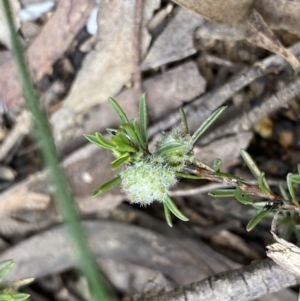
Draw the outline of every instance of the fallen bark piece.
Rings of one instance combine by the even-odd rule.
[[[178,240],[169,238],[146,229],[140,228],[135,226],[105,221],[90,221],[83,223],[89,236],[89,243],[96,256],[102,259],[109,259],[132,263],[160,271],[177,284],[186,284],[196,280],[202,279],[208,274],[206,266],[201,258],[201,254],[194,253]],[[28,276],[38,278],[64,271],[71,268],[76,264],[74,251],[69,242],[67,229],[61,225],[34,236],[9,249],[0,256],[0,261],[10,258],[13,258],[16,265],[13,272],[9,275],[10,279],[27,277]]]
[[[298,277],[284,269],[269,259],[265,260],[257,261],[250,265],[239,269],[221,273],[210,277],[200,282],[181,287],[168,292],[162,292],[148,297],[136,298],[135,301],[139,300],[148,301],[183,301],[181,300],[190,301],[221,301],[243,301],[252,300],[268,293],[275,292],[290,286],[299,285],[300,281],[300,277]]]
[[[255,0],[227,0],[225,5],[223,0],[210,0],[206,1],[188,0],[172,0],[176,3],[196,12],[212,22],[224,24],[238,27],[248,41],[258,46],[266,49],[282,56],[289,62],[295,71],[300,72],[300,63],[294,55],[282,46],[280,42],[272,32],[268,25],[258,11],[254,9]],[[260,9],[258,4],[258,9]]]
[[[28,61],[29,67],[32,73],[32,79],[36,82],[42,78],[51,68],[54,63],[67,49],[79,31],[85,24],[91,10],[94,4],[94,0],[65,1],[61,0],[58,4],[57,8],[50,20],[45,25],[39,35],[29,47],[26,52],[26,56]],[[13,60],[11,60],[0,66],[0,96],[10,109],[21,104],[22,94],[21,89],[15,69]]]
[[[267,256],[274,260],[277,264],[298,276],[300,276],[300,248],[293,244],[283,239],[278,237],[272,230],[271,232],[274,238],[277,243],[272,244],[268,246],[267,247],[268,251],[267,252]]]
[[[295,1],[279,0],[256,0],[254,4],[254,8],[258,11],[268,25],[273,29],[283,29],[296,35],[300,38],[300,17],[299,19],[300,11],[300,2]]]
[[[282,46],[280,42],[265,22],[259,13],[254,10],[248,17],[248,27],[243,36],[250,42],[256,45],[266,49],[272,52],[280,55],[284,57],[291,65],[295,71],[300,71],[300,63],[298,59],[288,50]]]
[[[141,66],[142,71],[147,69],[156,68],[162,65],[182,59],[191,55],[195,54],[197,50],[194,46],[193,39],[193,34],[196,28],[201,25],[205,22],[204,18],[195,13],[185,9],[180,8],[175,16],[166,27],[159,37],[156,40],[150,49],[148,53]]]
[[[78,74],[69,94],[64,101],[63,107],[71,108],[76,114],[84,112],[96,104],[107,101],[108,97],[116,95],[125,84],[130,80],[133,70],[133,43],[134,11],[135,5],[134,1],[130,0],[119,1],[115,0],[111,1],[101,1],[99,5],[98,20],[98,42],[95,47],[95,50],[91,51],[86,57],[82,67]],[[144,2],[143,11],[141,45],[141,53],[144,54],[150,43],[150,36],[146,29],[146,25],[152,17],[154,10],[158,8],[160,4],[160,0],[153,0]]]
[[[54,138],[59,148],[64,142],[67,136],[71,140],[83,134],[82,127],[82,115],[87,112],[90,108],[96,105],[107,101],[108,97],[112,97],[116,95],[126,83],[130,81],[134,68],[133,53],[135,50],[133,46],[134,32],[134,16],[135,2],[131,0],[121,1],[114,0],[112,1],[103,1],[99,4],[98,23],[98,32],[97,36],[98,42],[93,50],[87,55],[81,68],[72,86],[69,94],[65,99],[61,108],[52,115],[50,120],[53,127]],[[146,28],[147,23],[151,18],[154,12],[160,6],[160,0],[152,0],[144,2],[143,9],[143,13],[140,50],[143,55],[150,44],[150,36]]]
[[[201,15],[206,19],[213,22],[218,23],[223,23],[234,26],[245,27],[245,21],[250,13],[251,13],[254,0],[228,0],[225,2],[222,0],[208,0],[204,1],[194,0],[174,0],[172,1],[195,12]]]
[[[91,195],[91,192],[98,188],[100,179],[105,182],[113,177],[113,172],[108,167],[113,158],[103,150],[93,145],[87,145],[66,158],[63,163],[64,168],[74,195],[77,198],[85,198]],[[53,188],[49,183],[46,170],[34,174],[0,194],[0,214],[8,215],[23,210],[42,210],[46,209],[50,202],[53,194]],[[122,201],[122,195],[118,187],[112,194],[103,196],[97,200],[102,204],[101,209],[108,210],[116,207]],[[85,202],[87,206],[89,205]]]

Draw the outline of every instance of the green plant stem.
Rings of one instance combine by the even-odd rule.
[[[40,148],[42,153],[45,164],[48,168],[52,182],[55,188],[55,200],[59,210],[64,219],[72,239],[77,254],[79,268],[85,276],[88,282],[92,296],[95,301],[114,300],[104,283],[104,278],[98,271],[96,262],[88,246],[86,235],[81,225],[78,212],[74,204],[70,189],[67,183],[63,172],[59,165],[59,162],[51,133],[47,120],[45,112],[40,104],[32,83],[30,77],[23,53],[14,25],[8,0],[1,0],[3,3],[4,10],[11,34],[12,50],[17,66],[21,83],[22,83],[23,91],[27,106],[31,112],[34,120],[35,129]]]
[[[183,168],[183,172],[188,174],[192,174],[198,176],[202,179],[205,179],[214,182],[222,183],[233,187],[237,187],[246,194],[253,195],[260,197],[269,201],[279,206],[280,209],[285,210],[292,211],[300,214],[300,206],[293,204],[287,200],[286,200],[280,196],[275,194],[271,192],[265,193],[262,191],[258,185],[254,185],[245,180],[241,178],[238,178],[232,175],[220,172],[216,172],[212,170],[206,168],[200,167],[194,165],[190,165]]]

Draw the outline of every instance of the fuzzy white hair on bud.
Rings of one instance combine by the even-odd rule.
[[[176,184],[177,182],[175,171],[166,165],[161,163],[157,163],[159,160],[155,157],[150,157],[145,160],[133,163],[132,165],[127,166],[125,170],[120,173],[122,191],[126,193],[131,203],[138,203],[142,205],[148,205],[155,201],[165,202],[164,201],[169,191],[169,188]]]

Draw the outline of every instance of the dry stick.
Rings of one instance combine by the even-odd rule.
[[[221,273],[207,278],[202,281],[178,288],[169,292],[163,292],[147,297],[143,296],[142,298],[134,300],[153,301],[205,301],[209,300],[210,301],[245,301],[257,298],[267,293],[275,292],[287,287],[300,284],[300,278],[288,271],[284,269],[271,260],[267,259],[262,261],[258,261],[248,266],[239,269]]]
[[[191,128],[199,126],[206,118],[210,116],[212,112],[220,106],[237,92],[258,78],[271,72],[275,69],[277,72],[283,69],[288,63],[281,57],[277,55],[272,55],[250,68],[242,70],[239,74],[230,80],[221,87],[207,93],[184,107],[189,123]],[[151,136],[159,132],[172,127],[180,121],[180,116],[178,112],[176,112],[168,115],[168,116],[149,128],[149,135]],[[288,49],[296,56],[300,56],[300,41]]]
[[[263,118],[267,116],[278,109],[284,106],[292,99],[300,94],[300,78],[297,78],[296,80],[287,85],[269,98],[260,105],[255,107],[248,112],[243,114],[240,118],[235,119],[225,124],[217,129],[213,132],[207,135],[202,139],[201,138],[201,143],[206,144],[213,140],[226,135],[231,135],[243,131],[248,131],[257,123]]]
[[[169,195],[172,197],[185,196],[189,196],[194,195],[207,193],[215,189],[220,189],[228,187],[228,184],[220,183],[209,183],[211,184],[207,184],[200,187],[187,189],[179,189],[170,191]],[[284,181],[274,180],[268,180],[268,184],[271,185],[277,185],[275,186],[283,185],[287,182]],[[252,180],[247,181],[251,184],[257,184],[257,182],[258,181]]]
[[[141,94],[141,73],[139,68],[140,58],[140,46],[141,26],[143,10],[143,1],[141,0],[136,0],[135,8],[134,13],[134,22],[135,20],[133,31],[133,41],[132,39],[133,47],[133,51],[132,55],[133,63],[133,75],[134,87],[135,93],[137,96]]]
[[[31,118],[30,113],[24,110],[17,118],[16,123],[11,131],[7,136],[3,142],[0,147],[0,161],[3,161],[17,142],[30,132],[31,128]]]

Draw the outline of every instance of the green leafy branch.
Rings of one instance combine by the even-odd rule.
[[[1,262],[0,263],[0,301],[20,301],[25,300],[29,298],[29,295],[25,293],[19,293],[18,290],[21,286],[24,286],[29,284],[35,279],[31,278],[28,278],[16,281],[10,282],[2,283],[5,278],[6,278],[13,268],[15,263],[11,260],[6,260]]]
[[[169,189],[177,183],[179,178],[198,179],[203,179],[228,185],[229,189],[219,189],[211,191],[209,195],[222,198],[233,197],[245,205],[257,206],[250,196],[255,196],[266,200],[265,204],[257,215],[253,217],[247,226],[247,231],[251,230],[271,211],[285,210],[300,213],[300,209],[294,189],[294,184],[300,184],[300,166],[297,174],[288,174],[287,179],[287,185],[290,197],[280,196],[272,192],[265,178],[265,174],[261,172],[249,154],[242,149],[240,154],[257,181],[257,186],[246,180],[220,171],[222,161],[215,158],[212,168],[194,157],[193,150],[195,143],[227,107],[222,107],[215,111],[194,133],[190,134],[186,116],[182,108],[180,109],[181,125],[172,129],[169,133],[162,133],[162,138],[157,142],[154,152],[150,153],[148,146],[147,131],[147,115],[145,93],[140,98],[139,107],[139,120],[129,120],[125,113],[115,100],[110,97],[109,102],[119,116],[121,123],[118,129],[107,129],[110,139],[99,133],[85,136],[89,141],[112,152],[116,159],[111,164],[113,170],[125,165],[123,170],[111,180],[101,186],[93,193],[94,197],[99,195],[120,184],[123,192],[127,194],[130,203],[138,203],[142,205],[148,205],[155,201],[163,203],[167,224],[172,227],[171,213],[184,222],[188,220],[169,196]]]
[[[199,138],[224,110],[224,106],[212,114],[199,128],[193,135],[190,134],[184,111],[180,110],[182,121],[181,126],[173,129],[170,133],[165,133],[156,145],[155,151],[151,154],[148,147],[147,128],[147,114],[145,94],[140,97],[139,106],[139,120],[129,120],[126,114],[114,99],[109,98],[109,102],[116,112],[120,119],[121,123],[118,129],[106,129],[111,138],[107,138],[98,132],[93,135],[86,135],[87,139],[94,144],[111,151],[115,158],[111,165],[113,170],[125,165],[125,169],[112,179],[94,191],[93,196],[97,196],[109,190],[119,184],[121,184],[122,189],[127,195],[131,203],[138,203],[142,205],[146,205],[151,204],[155,200],[163,203],[167,223],[172,227],[171,213],[181,220],[187,221],[188,219],[178,208],[168,194],[170,188],[178,182],[178,178],[184,177],[189,178],[193,177],[199,179],[200,177],[187,174],[181,172],[187,164],[196,164],[196,160],[194,159],[193,146]],[[206,168],[210,169],[207,165]]]

